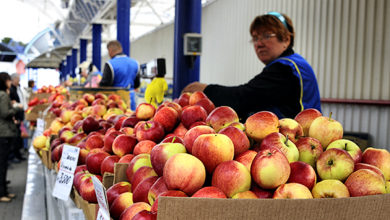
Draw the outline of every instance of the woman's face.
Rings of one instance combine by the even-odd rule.
[[[12,81],[11,80],[7,80],[6,83],[8,90],[11,86]]]
[[[289,37],[284,41],[280,41],[277,37],[276,33],[263,29],[259,29],[259,30],[252,32],[252,42],[254,46],[255,52],[257,56],[262,63],[267,64],[271,62],[280,56],[287,48],[290,43],[290,39]]]

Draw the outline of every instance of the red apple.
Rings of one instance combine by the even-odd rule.
[[[202,125],[198,126],[197,126],[190,129],[186,132],[183,139],[184,141],[184,145],[189,153],[192,153],[192,150],[193,144],[197,137],[198,137],[203,134],[215,134],[215,133],[214,129],[208,126]]]
[[[367,163],[375,166],[379,168],[383,173],[386,181],[390,181],[390,153],[385,149],[379,149],[371,148],[371,147],[366,149],[363,153],[362,157],[362,161],[363,163]]]
[[[241,192],[237,193],[231,197],[233,198],[231,199],[258,199],[257,195],[253,192],[248,190],[248,191]]]
[[[115,219],[119,219],[120,215],[129,207],[133,204],[133,194],[130,192],[125,192],[121,194],[113,201],[109,211],[111,216]]]
[[[295,143],[299,140],[298,139],[304,136],[302,127],[298,122],[293,119],[289,118],[282,118],[284,119],[280,119],[279,122],[280,127],[279,128],[279,132],[285,136],[289,135],[288,136],[288,138],[294,143]]]
[[[97,115],[101,117],[106,113],[107,109],[105,105],[97,104],[95,105],[93,105],[92,108],[92,114]]]
[[[285,155],[290,163],[293,162],[298,161],[299,157],[299,152],[297,148],[293,142],[288,139],[287,138],[287,137],[280,133],[276,132],[275,132],[266,136],[261,143],[260,148],[260,150],[265,149],[272,147],[276,147],[280,149]]]
[[[252,163],[251,168],[251,174],[254,181],[261,187],[265,189],[273,189],[287,182],[290,175],[291,169],[287,158],[278,148],[274,147],[269,148],[264,150],[259,151]]]
[[[194,142],[192,150],[192,154],[202,161],[206,168],[207,172],[211,174],[218,165],[222,162],[232,160],[234,156],[234,147],[233,143],[227,135],[221,134],[203,134],[198,137]]]
[[[200,100],[204,98],[208,98],[207,97],[203,92],[199,91],[196,91],[190,95],[189,100],[189,105],[194,105]]]
[[[250,142],[246,134],[241,130],[235,127],[229,126],[225,128],[224,128],[217,133],[222,134],[223,134],[229,137],[232,141],[234,145],[234,152],[235,156],[236,156],[246,151],[250,148]]]
[[[101,152],[93,153],[91,150],[90,152],[86,158],[86,165],[89,172],[93,174],[101,174],[101,164],[106,157],[111,156],[107,153],[105,152]]]
[[[135,189],[139,184],[139,183],[143,181],[143,180],[153,176],[157,176],[157,175],[153,168],[148,166],[142,166],[144,167],[140,167],[134,174],[132,178],[131,184],[132,184],[132,191],[133,193]]]
[[[89,152],[90,151],[82,148],[80,150],[78,161],[79,166],[81,164],[85,164],[86,160],[87,155],[88,157]]]
[[[354,162],[351,156],[344,150],[333,148],[323,152],[318,159],[316,163],[317,172],[322,180],[329,179],[337,179],[343,181],[353,172],[354,168]]]
[[[164,192],[168,191],[168,189],[166,185],[163,177],[159,177],[154,184],[153,184],[149,190],[148,195],[148,200],[150,205],[153,205],[158,196],[159,195]]]
[[[321,144],[317,139],[309,137],[304,137],[300,139],[296,142],[296,146],[299,152],[299,159],[297,160],[307,163],[313,167],[314,169],[316,166],[316,161],[323,151]]]
[[[214,104],[210,99],[206,98],[203,98],[199,100],[194,104],[197,105],[198,105],[202,107],[206,110],[207,114],[211,114],[209,113],[211,112],[215,109],[215,105]]]
[[[185,143],[183,139],[184,138],[178,137],[180,136],[175,136],[173,133],[172,135],[168,137],[166,136],[167,137],[160,142],[163,143],[180,143],[184,145]]]
[[[361,169],[367,169],[371,170],[375,172],[379,175],[383,177],[383,180],[385,180],[385,178],[382,171],[380,169],[373,165],[365,163],[356,163],[354,167],[354,172]]]
[[[115,163],[117,163],[118,162],[120,158],[116,155],[112,155],[107,157],[102,161],[101,166],[101,175],[103,176],[105,172],[114,173],[114,169]]]
[[[134,126],[141,120],[139,119],[134,115],[133,115],[129,117],[124,120],[123,121],[121,126],[122,128],[125,127],[130,127],[134,128]]]
[[[192,197],[205,198],[227,198],[223,191],[218,188],[213,186],[208,186],[210,187],[204,187],[200,189],[192,195]]]
[[[181,117],[181,122],[188,130],[192,124],[199,121],[206,121],[207,116],[207,112],[206,111],[203,107],[195,105],[196,106],[189,106],[183,109]]]
[[[85,139],[87,135],[86,134],[82,132],[83,133],[78,133],[74,135],[71,139],[68,140],[68,144],[72,145],[76,145],[81,142]]]
[[[100,128],[99,123],[94,117],[90,116],[89,116],[84,119],[82,124],[82,128],[84,132],[85,133],[87,134],[93,131],[97,131]]]
[[[310,190],[305,186],[301,184],[297,183],[286,183],[288,184],[283,184],[276,189],[273,196],[274,199],[308,199],[313,198],[313,197]]]
[[[164,167],[163,173],[164,179],[168,189],[172,190],[176,189],[180,190],[189,195],[191,195],[202,187],[205,181],[206,174],[205,167],[201,161],[197,158],[189,154],[183,153],[179,153],[169,158]]]
[[[134,203],[123,212],[120,217],[119,220],[132,220],[134,216],[138,214],[140,212],[144,210],[146,211],[150,211],[151,210],[151,206],[148,204],[144,202],[138,202]]]
[[[342,138],[343,136],[343,128],[341,124],[337,121],[331,118],[332,112],[329,117],[321,116],[320,116],[313,120],[313,121],[309,129],[309,136],[315,138],[320,141],[323,148],[326,149],[329,144],[334,141]]]
[[[148,154],[150,154],[151,151],[156,144],[155,142],[148,140],[144,140],[139,142],[135,145],[133,152],[134,156],[145,153]]]
[[[122,116],[118,116],[115,121],[114,127],[116,130],[120,130],[122,128],[122,124],[128,117],[129,119],[129,117],[125,115],[120,115]]]
[[[177,190],[169,190],[167,191],[162,193],[158,195],[157,199],[155,201],[152,206],[151,211],[153,212],[157,212],[159,198],[163,196],[170,197],[188,197],[184,192]]]
[[[316,173],[314,169],[309,164],[299,161],[295,161],[297,162],[290,163],[291,172],[288,181],[288,183],[299,183],[305,186],[310,190],[313,188],[316,183]]]
[[[246,130],[246,134],[251,138],[258,142],[261,142],[267,135],[275,132],[279,132],[279,120],[277,116],[273,113],[268,111],[262,111],[257,113],[256,113],[247,118],[247,119],[245,123]]]
[[[132,179],[135,172],[140,168],[144,166],[152,167],[149,154],[140,154],[136,156],[130,161],[130,162],[128,167],[126,171],[126,175],[130,183],[131,181],[132,183]]]
[[[153,184],[157,181],[158,177],[156,176],[151,176],[141,181],[135,188],[133,192],[133,198],[134,202],[148,202],[148,193]]]
[[[248,150],[236,156],[234,160],[241,163],[250,171],[251,169],[251,165],[253,160],[257,154],[257,152],[252,150]]]
[[[347,187],[351,197],[364,196],[370,195],[385,194],[386,192],[386,183],[380,175],[371,170],[365,169],[361,169],[354,172],[349,176],[345,182],[346,187]]]
[[[179,137],[184,138],[184,136],[188,130],[182,123],[178,123],[180,124],[174,129],[173,134]]]
[[[87,176],[82,180],[80,180],[80,184],[79,188],[80,196],[85,200],[91,203],[97,203],[97,200],[95,191],[94,186],[92,180],[92,175],[84,174]],[[96,175],[97,179],[98,178],[101,182],[102,180],[101,176]]]
[[[133,151],[134,146],[137,144],[137,141],[135,137],[134,136],[122,134],[122,135],[117,136],[114,140],[112,144],[112,149],[114,153],[120,157],[121,157],[126,154],[132,153]]]
[[[124,127],[119,130],[119,131],[123,133],[123,134],[130,135],[134,135],[134,128],[128,127]]]
[[[308,136],[309,134],[309,130],[310,126],[314,119],[315,119],[320,116],[322,116],[322,113],[316,109],[312,108],[308,108],[310,109],[306,109],[297,114],[294,119],[302,126],[303,130],[304,136]]]
[[[113,143],[117,136],[121,135],[124,133],[117,131],[107,131],[103,139],[104,143],[104,148],[103,146],[104,151],[105,151],[110,153],[114,151],[112,151],[112,147]],[[114,128],[113,130],[115,130]]]
[[[251,183],[251,176],[249,170],[242,164],[233,160],[229,160],[231,161],[226,161],[219,164],[215,169],[212,176],[212,185],[222,190],[226,196],[231,198],[233,196],[237,193],[247,191],[250,189]]]
[[[182,93],[179,98],[178,100],[178,104],[182,107],[184,107],[188,105],[189,105],[189,100],[191,93]]]
[[[134,155],[132,154],[127,154],[123,156],[122,156],[118,162],[119,163],[130,163],[130,162],[134,157]]]
[[[186,149],[183,144],[177,143],[160,143],[153,148],[150,154],[151,163],[153,168],[159,176],[163,176],[163,169],[167,160],[174,155],[180,153],[186,153]]]
[[[113,185],[109,188],[108,188],[106,192],[107,196],[107,200],[110,208],[111,206],[113,201],[121,194],[127,192],[131,192],[131,185],[129,182],[121,181],[123,182],[119,182]]]
[[[162,107],[162,108],[158,110],[154,116],[153,120],[159,122],[162,126],[163,127],[165,132],[167,133],[172,131],[176,126],[179,121],[179,115],[177,111],[174,108],[170,107]]]
[[[138,141],[146,140],[150,140],[155,142],[157,143],[161,141],[164,137],[164,129],[160,123],[156,121],[140,121],[135,128],[135,134]]]
[[[239,120],[237,113],[231,108],[227,106],[221,106],[216,108],[208,115],[208,116],[206,120],[207,125],[211,126],[216,132],[218,132],[222,129],[230,125],[230,124],[234,122],[238,122]]]
[[[103,137],[101,134],[96,134],[89,136],[86,140],[85,147],[88,151],[89,150],[96,148],[102,148],[104,146],[104,142]]]
[[[154,115],[156,110],[154,106],[150,104],[146,103],[142,103],[138,105],[136,109],[136,113],[135,113],[137,118],[141,120],[147,120],[151,119]]]
[[[275,193],[271,190],[266,190],[259,187],[254,183],[251,187],[251,191],[256,194],[257,197],[262,199],[271,198],[273,197],[273,193]]]

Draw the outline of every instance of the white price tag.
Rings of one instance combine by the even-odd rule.
[[[45,126],[45,123],[43,119],[39,118],[37,119],[37,123],[36,132],[37,136],[39,136],[43,134]]]
[[[73,184],[74,173],[77,166],[80,148],[71,146],[69,145],[64,145],[62,154],[61,159],[60,169],[57,175],[55,184],[52,195],[62,200],[67,201]]]
[[[92,181],[94,185],[96,195],[99,206],[99,209],[97,219],[108,220],[110,220],[107,198],[106,194],[106,190],[100,180],[98,179],[94,176],[92,176]]]
[[[107,198],[106,194],[106,190],[100,180],[98,179],[94,176],[92,176],[92,182],[93,182],[97,200],[99,205],[99,209],[97,219],[108,220],[110,220]]]

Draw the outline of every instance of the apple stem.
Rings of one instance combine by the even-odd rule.
[[[171,143],[175,143],[174,142],[176,138],[176,136],[174,136],[171,142]]]
[[[347,143],[345,143],[345,150],[347,147]]]
[[[330,112],[329,116],[329,120],[331,120],[332,114],[332,112]]]
[[[285,144],[287,145],[289,138],[287,133],[286,138]]]
[[[148,130],[150,127],[149,123],[147,122],[146,121],[145,126]]]

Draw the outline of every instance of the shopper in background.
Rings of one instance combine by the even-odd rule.
[[[294,52],[293,48],[295,35],[293,25],[291,20],[287,15],[276,12],[270,12],[270,13],[256,17],[252,22],[250,26],[250,33],[255,52],[258,58],[265,66],[261,73],[257,75],[247,83],[237,86],[226,86],[211,84],[209,85],[197,82],[191,83],[183,89],[183,92],[203,91],[216,106],[226,105],[232,107],[238,114],[243,122],[247,117],[256,112],[266,110],[274,112],[280,118],[294,118],[297,113],[307,108],[314,108],[321,111],[319,90],[315,75],[309,63],[301,56]]]
[[[103,77],[99,84],[101,86],[108,86],[129,88],[131,96],[131,109],[135,110],[136,106],[134,89],[138,88],[140,84],[140,77],[138,73],[139,69],[139,65],[137,61],[127,56],[123,52],[122,47],[119,41],[115,40],[108,42],[107,47],[108,53],[111,59],[105,63],[103,71]]]
[[[102,78],[102,74],[101,73],[93,63],[89,61],[83,61],[79,66],[80,70],[79,71],[81,77],[85,79],[84,82],[80,82],[80,86],[81,85],[85,87],[91,87],[95,88],[98,87],[100,82]]]
[[[13,148],[10,155],[10,158],[12,161],[17,163],[25,159],[21,154],[20,150],[24,148],[24,144],[23,140],[21,136],[21,123],[23,123],[24,117],[24,111],[18,111],[15,116],[15,121],[17,128],[18,133],[16,137],[14,139],[12,144]],[[11,101],[14,106],[16,106],[20,104],[22,106],[23,110],[27,109],[27,104],[22,91],[19,84],[20,80],[19,74],[15,73],[11,75],[11,81],[10,94],[9,94]]]
[[[17,136],[17,130],[16,125],[13,118],[17,112],[23,111],[22,105],[18,104],[14,107],[12,106],[11,101],[9,95],[9,90],[11,86],[11,81],[10,77],[8,73],[2,72],[0,75],[0,202],[10,202],[13,197],[14,199],[15,194],[8,193],[6,180],[8,163],[8,156],[12,139]]]

